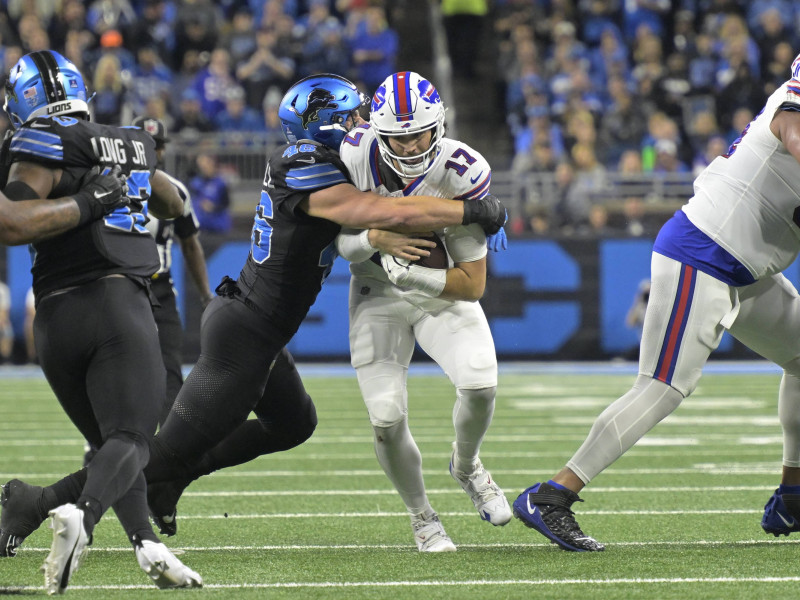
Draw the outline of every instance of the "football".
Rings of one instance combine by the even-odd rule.
[[[413,264],[415,264],[429,268],[438,269],[447,269],[449,265],[448,255],[443,242],[437,234],[433,233],[431,238],[437,245],[433,248],[429,248],[430,256],[421,258]]]

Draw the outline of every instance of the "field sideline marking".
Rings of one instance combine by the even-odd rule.
[[[416,552],[416,547],[411,544],[288,544],[285,545],[274,544],[268,545],[190,546],[176,546],[171,548],[178,556],[186,552],[253,551],[267,550],[271,551],[290,550],[371,550],[376,549],[399,550],[407,549]],[[800,538],[794,539],[734,540],[660,541],[638,542],[604,542],[610,546],[621,547],[680,546],[690,546],[705,547],[739,545],[793,545],[800,544]],[[555,548],[550,542],[532,543],[485,543],[479,544],[459,543],[458,548],[482,549],[525,548]],[[90,552],[130,552],[130,547],[92,547]],[[31,547],[23,546],[19,552],[49,552],[50,547]]]
[[[776,486],[780,478],[780,468],[778,464],[773,468],[765,465],[756,467],[751,466],[744,468],[736,464],[706,465],[685,468],[621,469],[610,468],[603,472],[607,475],[682,475],[686,474],[719,475],[727,476],[734,475],[774,475]],[[327,477],[385,477],[384,471],[376,469],[362,469],[360,470],[327,470],[323,472],[312,470],[221,471],[213,474],[214,478],[279,477],[292,478]],[[552,469],[547,470],[543,468],[535,470],[511,469],[491,469],[496,476],[523,476],[535,480],[539,476],[552,475]],[[0,472],[0,481],[15,478],[26,480],[34,479],[38,480],[61,479],[65,473],[22,473]],[[447,474],[438,469],[424,469],[423,473],[428,477]]]
[[[180,520],[234,520],[277,519],[360,518],[385,518],[408,517],[407,512],[388,511],[354,512],[346,512],[320,513],[317,512],[305,513],[237,513],[230,512],[210,514],[179,515]],[[763,514],[763,508],[756,507],[751,509],[725,509],[691,510],[682,509],[668,510],[593,510],[581,511],[580,516],[659,516],[682,515],[742,515]],[[455,517],[474,517],[475,511],[437,511],[440,516]]]
[[[787,583],[800,581],[800,576],[791,577],[719,577],[697,578],[624,578],[590,579],[489,580],[435,581],[374,581],[352,582],[290,582],[227,584],[204,584],[203,589],[268,589],[291,588],[355,588],[378,587],[450,587],[488,585],[492,586],[541,585],[553,586],[562,585],[608,585],[631,584],[638,585],[645,584],[686,583],[690,584],[743,583]],[[139,585],[109,585],[87,586],[76,585],[68,588],[70,590],[153,590],[153,586]],[[0,587],[0,592],[13,593],[42,590],[40,586],[21,586],[17,587]]]

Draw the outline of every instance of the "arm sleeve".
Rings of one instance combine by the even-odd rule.
[[[343,229],[336,239],[336,246],[338,254],[346,260],[353,263],[359,263],[368,260],[377,250],[369,244],[368,237],[368,230]]]
[[[479,225],[474,224],[466,226],[458,226],[446,228],[444,241],[449,255],[455,263],[464,262],[473,262],[484,258],[487,254],[487,250],[486,235],[483,230]]]

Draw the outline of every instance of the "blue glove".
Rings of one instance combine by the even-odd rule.
[[[494,252],[498,252],[507,249],[507,237],[505,231],[502,226],[497,233],[487,236],[487,245],[489,250]]]

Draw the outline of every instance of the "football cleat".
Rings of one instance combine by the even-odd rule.
[[[762,518],[761,525],[766,533],[770,533],[777,537],[800,531],[800,520],[793,515],[800,515],[800,495],[794,494],[780,494],[777,488],[775,492],[765,505],[764,514]]]
[[[182,563],[163,543],[144,540],[136,543],[134,547],[137,560],[140,566],[160,589],[179,588],[197,588],[202,587],[203,583],[200,575]]]
[[[80,566],[86,555],[92,538],[86,531],[84,525],[84,512],[73,504],[64,504],[49,512],[52,519],[50,526],[53,530],[53,540],[50,552],[45,561],[42,568],[45,579],[45,590],[51,595],[64,593],[71,577]]]
[[[43,493],[43,487],[30,485],[18,479],[12,479],[0,488],[0,506],[2,510],[0,517],[0,557],[13,557],[24,540],[40,526],[47,516],[39,511],[39,502]]]
[[[582,501],[575,492],[568,490],[562,490],[546,483],[538,483],[526,489],[514,502],[513,507],[514,515],[528,527],[535,529],[565,550],[574,551],[603,551],[605,546],[583,533],[574,517],[574,513],[570,508],[575,501]]]
[[[487,521],[496,526],[504,526],[512,519],[512,513],[509,504],[502,490],[492,479],[489,473],[478,459],[472,473],[465,473],[454,468],[455,457],[455,444],[449,467],[450,474],[461,486],[464,491],[468,494],[483,520]]]
[[[177,533],[177,504],[184,490],[191,480],[181,480],[179,481],[170,481],[148,484],[147,498],[150,516],[162,535],[173,536]]]
[[[447,535],[439,519],[438,515],[435,511],[431,510],[427,512],[417,515],[411,516],[411,524],[417,546],[420,552],[456,552],[456,547]]]

